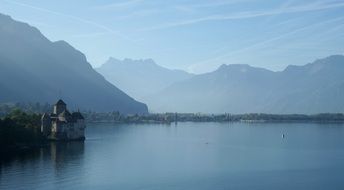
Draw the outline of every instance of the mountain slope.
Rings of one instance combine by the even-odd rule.
[[[100,67],[96,69],[99,73],[103,75],[106,79],[130,95],[138,99],[143,101],[151,95],[160,91],[175,82],[181,81],[189,78],[193,76],[193,75],[181,70],[171,70],[160,66],[155,63],[152,59],[138,60],[127,59],[121,60],[111,58]]]
[[[304,113],[309,114],[323,112],[344,112],[344,56],[337,55],[325,58],[303,66],[290,66],[281,72],[274,72],[264,69],[251,67],[247,65],[223,65],[217,70],[213,72],[196,76],[187,80],[174,84],[153,96],[146,103],[150,106],[153,111],[164,112],[168,111],[185,112],[222,113],[224,112],[235,113],[257,112],[274,113]]]
[[[36,28],[32,27],[27,24],[15,21],[8,16],[0,15],[0,87],[1,91],[0,98],[0,102],[46,102],[53,103],[61,95],[64,100],[73,108],[79,107],[82,109],[87,109],[97,111],[112,111],[117,110],[126,113],[147,113],[147,106],[135,100],[105,80],[101,75],[94,71],[84,55],[64,41],[52,42],[43,36]]]

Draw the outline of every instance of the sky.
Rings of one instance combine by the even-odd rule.
[[[61,0],[50,1],[42,0],[0,0],[0,13],[6,14],[17,20],[25,22],[36,27],[47,37],[53,41],[64,40],[85,54],[92,67],[98,67],[110,57],[121,59],[127,58],[138,59],[152,58],[158,64],[171,69],[181,69],[194,73],[203,73],[215,70],[222,64],[247,64],[257,67],[261,67],[276,71],[282,70],[288,65],[303,65],[330,55],[344,53],[344,0],[283,0],[175,0],[171,1],[161,0]]]

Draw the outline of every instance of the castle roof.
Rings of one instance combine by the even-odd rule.
[[[55,105],[64,105],[65,107],[66,104],[63,100],[59,99]]]
[[[73,112],[72,115],[73,119],[84,119],[84,118],[80,112]]]

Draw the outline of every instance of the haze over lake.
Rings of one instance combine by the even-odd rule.
[[[0,190],[15,189],[145,189],[301,189],[344,189],[343,173],[344,165],[344,153],[343,140],[344,131],[343,124],[287,123],[178,123],[177,125],[123,124],[89,124],[86,130],[86,142],[54,143],[30,156],[3,163],[0,172]]]
[[[0,190],[114,190],[276,190],[344,190],[344,0],[309,0],[305,1],[287,0],[191,0],[184,1],[144,0],[67,0],[57,1],[35,0],[0,0]]]

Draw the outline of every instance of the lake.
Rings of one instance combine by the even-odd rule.
[[[313,189],[344,189],[344,124],[284,123],[191,123],[186,122],[175,125],[145,124],[87,124],[86,142],[52,143],[47,147],[35,152],[1,164],[0,173],[0,190],[15,189],[65,189],[81,189],[85,190],[102,189],[139,190],[152,189],[157,190],[164,189],[207,189],[211,190],[222,189]]]

